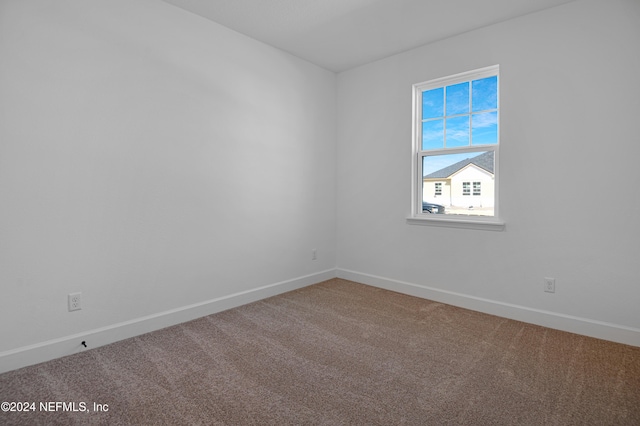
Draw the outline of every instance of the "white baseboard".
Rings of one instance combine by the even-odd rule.
[[[10,371],[119,341],[250,303],[337,277],[401,293],[489,314],[592,337],[640,347],[640,329],[561,314],[461,294],[344,269],[331,269],[325,271],[210,300],[93,330],[7,351],[0,353],[0,373]],[[81,345],[82,340],[87,343],[88,349]]]
[[[381,277],[349,270],[337,268],[337,277],[405,294],[476,311],[568,332],[629,345],[640,347],[640,329],[552,312],[481,298]]]
[[[0,373],[36,364],[119,341],[226,310],[331,279],[336,277],[335,269],[328,270],[265,286],[229,295],[187,306],[85,332],[3,352],[0,353]],[[87,348],[81,345],[84,340],[87,344]]]

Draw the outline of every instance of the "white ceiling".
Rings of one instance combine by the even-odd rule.
[[[216,22],[229,28],[316,64],[329,70],[339,72],[441,39],[523,15],[567,3],[575,0],[163,0],[166,2]]]

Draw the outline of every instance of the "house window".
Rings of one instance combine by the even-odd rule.
[[[500,223],[497,215],[498,203],[497,197],[499,134],[499,70],[498,65],[429,81],[414,85],[414,135],[413,140],[414,146],[412,218],[423,219],[478,221]],[[434,215],[422,210],[423,202],[444,205],[444,215]],[[472,195],[479,198],[474,201],[474,208],[470,208],[468,197]]]

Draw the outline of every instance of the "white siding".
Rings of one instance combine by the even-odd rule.
[[[455,207],[494,207],[494,179],[492,174],[471,164],[452,176],[451,181],[451,205]],[[481,196],[473,195],[473,182],[481,182]],[[470,195],[463,195],[463,182],[470,182]]]
[[[425,180],[423,183],[423,201],[440,204],[446,206],[450,206],[451,194],[451,186],[449,180]],[[441,195],[436,195],[436,183],[441,183]]]

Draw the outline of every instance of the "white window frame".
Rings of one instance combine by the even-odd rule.
[[[407,224],[418,225],[430,225],[450,227],[503,231],[505,224],[499,215],[499,161],[500,133],[500,86],[499,65],[492,66],[431,80],[413,85],[412,132],[412,145],[411,214],[407,219]],[[485,78],[494,76],[498,77],[498,144],[479,145],[433,150],[422,150],[422,95],[424,91]],[[422,170],[424,157],[430,155],[472,152],[485,152],[494,151],[494,216],[432,214],[424,213],[422,208],[423,174]]]

